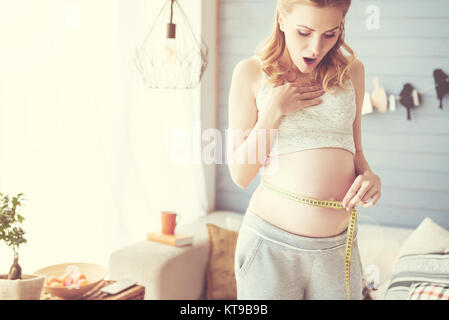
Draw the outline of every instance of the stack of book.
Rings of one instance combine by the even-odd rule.
[[[173,234],[165,234],[160,231],[153,231],[147,233],[147,240],[153,241],[169,245],[178,247],[179,246],[183,246],[192,245],[193,241],[193,235],[187,234],[181,234],[177,233]]]

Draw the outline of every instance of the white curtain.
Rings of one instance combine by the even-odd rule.
[[[20,263],[24,273],[31,273],[41,267],[62,262],[92,262],[107,265],[109,256],[114,250],[137,241],[145,240],[147,231],[160,229],[160,210],[172,210],[182,215],[184,223],[206,214],[207,201],[202,164],[187,162],[183,164],[173,163],[173,156],[177,156],[175,133],[184,132],[190,139],[189,151],[197,152],[200,141],[193,135],[193,128],[199,124],[199,90],[155,90],[146,88],[134,64],[135,49],[145,36],[165,0],[88,0],[72,1],[50,0],[0,0],[0,192],[12,195],[23,192],[26,199],[21,213],[26,219],[23,225],[28,243],[19,248]],[[201,1],[183,1],[183,7],[191,19],[193,27],[199,30]],[[7,273],[13,259],[13,251],[0,241],[0,274]]]

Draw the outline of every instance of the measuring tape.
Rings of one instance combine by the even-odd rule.
[[[338,209],[345,209],[341,201],[327,200],[321,200],[300,195],[296,194],[280,188],[264,180],[263,182],[263,186],[286,197],[305,204],[316,206]],[[345,251],[345,281],[346,285],[347,299],[350,300],[350,267],[355,228],[357,221],[357,211],[354,206],[351,210],[346,240]]]

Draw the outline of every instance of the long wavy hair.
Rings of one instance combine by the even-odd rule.
[[[351,0],[277,0],[276,20],[275,19],[272,33],[256,48],[255,53],[261,57],[261,68],[268,76],[268,81],[273,84],[282,83],[287,79],[286,75],[296,67],[290,57],[288,65],[282,65],[279,60],[286,48],[285,35],[280,29],[278,21],[280,12],[285,16],[292,12],[294,5],[299,4],[313,5],[319,7],[337,7],[342,9],[344,18],[351,4]],[[345,81],[349,79],[348,70],[351,64],[355,61],[356,57],[354,52],[344,41],[344,24],[342,21],[340,34],[336,43],[312,72],[312,78],[317,82],[322,84],[324,90],[328,91],[333,91],[336,86],[346,88]],[[350,55],[344,55],[341,49],[343,47]]]

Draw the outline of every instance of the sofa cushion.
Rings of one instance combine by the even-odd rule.
[[[234,300],[236,299],[236,283],[234,271],[234,258],[236,245],[238,236],[238,232],[222,228],[214,224],[206,223],[210,240],[209,258],[206,273],[207,271],[207,276],[206,295],[207,299]]]
[[[394,267],[392,275],[385,297],[388,300],[405,300],[409,295],[410,287],[416,283],[440,283],[449,285],[449,275],[446,270],[449,270],[449,231],[438,225],[429,218],[425,218],[417,228],[405,242],[400,251],[400,255],[398,260]]]

